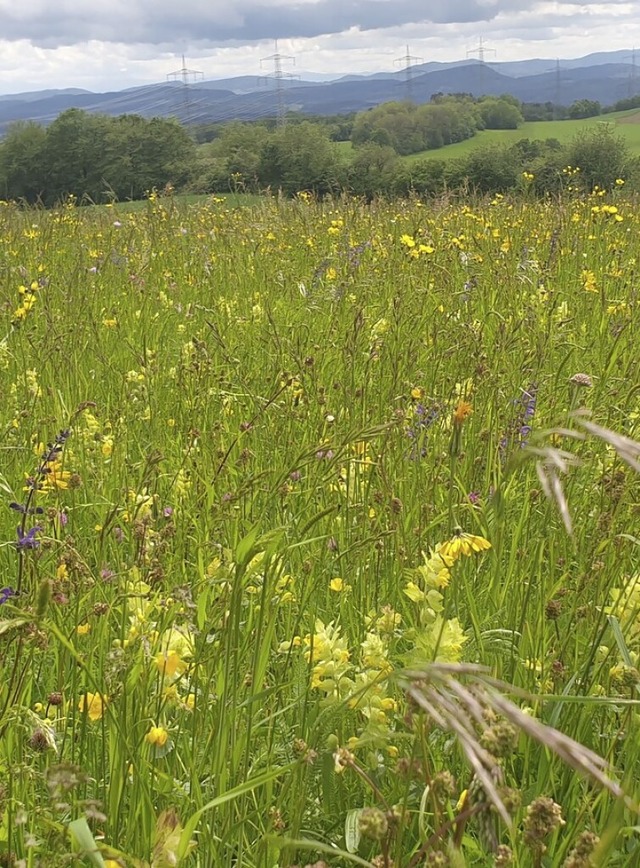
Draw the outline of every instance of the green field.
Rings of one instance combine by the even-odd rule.
[[[145,206],[32,210],[1,204],[0,493],[0,864],[17,868],[294,868],[417,868],[424,865],[635,868],[640,862],[640,671],[640,539],[640,374],[638,367],[640,216],[622,191],[543,202],[505,197],[445,204],[270,198],[239,209],[215,197],[184,206],[154,194]]]
[[[403,160],[410,162],[427,158],[442,159],[451,159],[468,155],[474,149],[488,145],[501,144],[512,144],[522,139],[539,140],[554,138],[564,144],[569,143],[581,130],[592,129],[599,124],[609,124],[624,138],[632,154],[640,156],[640,115],[637,108],[629,111],[613,113],[583,120],[574,120],[526,122],[517,130],[487,130],[479,132],[472,138],[434,150],[425,151],[404,157]],[[338,143],[345,152],[350,153],[352,149],[350,142]]]

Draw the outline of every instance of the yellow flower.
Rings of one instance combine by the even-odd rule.
[[[342,592],[346,587],[343,579],[339,577],[331,579],[329,586],[331,590],[337,593]]]
[[[156,655],[155,660],[156,667],[162,676],[168,678],[173,678],[178,674],[182,674],[189,666],[174,649],[165,653],[160,653]]]
[[[455,561],[462,555],[466,556],[470,556],[475,552],[479,552],[487,550],[491,547],[491,543],[483,537],[466,533],[459,528],[456,529],[454,537],[440,546],[438,552],[443,558],[450,558]]]
[[[423,600],[426,596],[425,592],[414,582],[410,581],[412,582],[408,582],[404,589],[404,593],[414,602],[419,602]]]
[[[403,234],[400,239],[400,243],[410,249],[415,247],[416,243],[413,237],[407,234]]]
[[[162,727],[152,726],[145,736],[145,740],[151,745],[158,747],[162,747],[168,742],[168,731]]]
[[[95,722],[101,719],[105,711],[108,701],[107,697],[99,693],[87,692],[81,696],[78,704],[78,708],[81,713],[86,713],[91,721]]]
[[[77,626],[76,631],[77,635],[82,636],[89,634],[91,630],[91,624],[84,622],[86,623],[81,624]]]
[[[47,472],[44,476],[41,486],[43,491],[65,490],[69,488],[69,481],[72,475],[69,471],[63,470],[61,460],[49,463]]]

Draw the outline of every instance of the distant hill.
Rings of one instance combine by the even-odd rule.
[[[310,115],[338,114],[361,111],[387,101],[410,98],[421,103],[429,101],[434,93],[510,94],[525,102],[557,101],[566,106],[581,98],[597,100],[605,106],[640,92],[640,81],[630,50],[591,54],[582,58],[557,61],[537,58],[522,61],[481,63],[475,58],[447,63],[429,62],[412,67],[409,82],[405,70],[358,75],[344,75],[325,82],[322,75],[308,74],[309,78],[284,78],[280,83],[288,110]],[[44,124],[50,123],[64,110],[75,107],[91,112],[115,115],[136,113],[146,117],[173,116],[187,123],[256,119],[276,115],[279,102],[275,80],[267,76],[246,75],[202,82],[186,86],[177,81],[104,93],[95,93],[75,88],[0,95],[0,133],[16,120],[32,120]]]

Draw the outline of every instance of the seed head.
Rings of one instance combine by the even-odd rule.
[[[583,387],[590,387],[593,385],[591,377],[587,374],[583,373],[577,373],[570,377],[570,383],[576,386]]]

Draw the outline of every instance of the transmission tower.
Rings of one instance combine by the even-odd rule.
[[[485,54],[488,53],[496,54],[495,50],[486,46],[482,37],[480,35],[478,45],[476,48],[467,51],[467,57],[472,56],[477,56],[480,64],[479,74],[478,79],[480,92],[482,92],[484,78]]]
[[[278,41],[276,38],[275,43],[275,53],[261,59],[261,65],[272,62],[274,71],[268,76],[275,84],[277,99],[277,121],[279,126],[284,126],[286,119],[285,82],[299,77],[290,73],[284,71],[283,65],[287,63],[295,64],[295,57],[281,54],[278,49]]]
[[[190,121],[191,108],[190,89],[191,83],[204,79],[204,72],[187,68],[184,55],[182,55],[182,68],[167,74],[167,81],[182,81],[182,90],[184,113],[184,123],[188,125]]]
[[[409,47],[407,44],[405,55],[393,61],[395,65],[403,65],[405,72],[405,78],[406,98],[409,103],[413,101],[412,85],[413,73],[413,67],[417,64],[424,62],[424,58],[410,55]]]
[[[632,97],[636,94],[637,86],[637,78],[636,55],[636,51],[635,46],[632,50],[631,62],[631,66],[628,83],[628,97]]]
[[[480,36],[478,45],[475,49],[467,50],[467,58],[471,55],[477,55],[480,62],[484,64],[485,60],[485,53],[489,52],[490,53],[496,54],[495,50],[484,45],[483,36]]]
[[[560,59],[557,57],[555,69],[555,82],[554,109],[553,111],[555,119],[559,119],[561,110],[561,89],[562,85],[561,76],[561,70]]]

